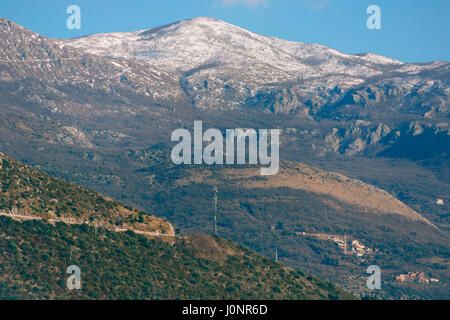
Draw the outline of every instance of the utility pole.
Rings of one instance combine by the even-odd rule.
[[[93,221],[94,227],[94,236],[96,239],[97,235],[97,224],[95,220]],[[94,208],[92,211],[94,217],[95,212]]]
[[[347,241],[346,234],[344,234],[344,253],[346,256],[347,252]]]
[[[216,237],[217,235],[217,206],[218,208],[217,201],[217,195],[218,191],[217,190],[217,186],[214,186],[214,225],[213,232]]]
[[[278,253],[276,248],[275,251],[275,262],[278,262]]]

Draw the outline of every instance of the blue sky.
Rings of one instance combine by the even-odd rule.
[[[0,0],[0,15],[32,30],[49,37],[68,38],[94,33],[137,30],[146,29],[180,20],[201,16],[207,16],[217,18],[261,34],[273,36],[295,41],[319,43],[349,53],[373,52],[408,62],[426,62],[434,60],[443,60],[450,61],[450,0],[157,0],[127,0],[123,1],[111,0]],[[69,30],[66,26],[66,8],[73,4],[81,7],[81,30]],[[369,30],[366,26],[367,6],[377,4],[381,10],[381,30]]]

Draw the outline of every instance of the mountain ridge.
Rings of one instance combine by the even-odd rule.
[[[309,43],[296,42],[260,35],[217,19],[201,17],[194,19],[186,20],[147,30],[127,33],[98,34],[80,38],[55,41],[62,46],[70,46],[88,53],[133,61],[140,61],[147,65],[160,68],[177,76],[185,93],[196,107],[206,111],[231,110],[238,108],[249,108],[254,104],[254,100],[266,95],[272,96],[268,103],[274,100],[283,100],[282,106],[269,110],[288,114],[294,112],[310,117],[317,115],[314,104],[323,109],[336,103],[345,103],[337,92],[344,92],[360,86],[364,88],[373,83],[398,87],[408,91],[426,81],[430,72],[450,74],[450,66],[449,62],[432,62],[424,64],[405,63],[371,53],[354,55],[346,54],[326,46]]]

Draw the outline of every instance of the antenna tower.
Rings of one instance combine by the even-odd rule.
[[[218,199],[217,195],[218,193],[217,186],[214,186],[214,227],[213,232],[216,237],[217,235],[217,217]]]

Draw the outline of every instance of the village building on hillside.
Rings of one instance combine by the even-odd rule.
[[[420,283],[426,283],[435,282],[435,283],[439,282],[439,279],[427,277],[423,272],[409,272],[406,274],[402,274],[395,276],[395,280],[399,282],[416,281]]]

